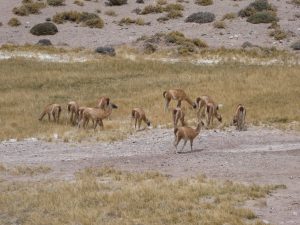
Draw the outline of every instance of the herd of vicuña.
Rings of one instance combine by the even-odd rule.
[[[188,141],[190,141],[191,151],[193,150],[193,141],[199,134],[201,129],[204,125],[208,128],[213,125],[214,117],[220,122],[222,122],[222,117],[219,111],[222,105],[220,104],[216,104],[210,96],[204,95],[196,98],[195,102],[192,101],[182,89],[171,89],[163,92],[163,97],[165,101],[164,109],[165,111],[169,110],[169,105],[172,99],[177,101],[177,107],[172,110],[172,117],[173,121],[175,138],[174,145],[177,153],[177,147],[182,138],[184,141],[182,151]],[[104,128],[103,121],[105,119],[109,119],[113,109],[118,109],[117,105],[111,102],[110,98],[106,96],[99,98],[95,107],[87,107],[81,106],[75,101],[71,101],[67,104],[67,108],[70,119],[70,123],[86,129],[89,121],[92,121],[94,130],[96,130],[98,124],[102,129]],[[185,113],[181,105],[181,101],[185,101],[197,110],[197,126],[195,129],[188,127],[185,121]],[[58,123],[62,109],[62,107],[58,104],[54,103],[46,106],[38,119],[41,121],[46,114],[48,115],[48,120],[51,121],[51,115],[54,121]],[[141,108],[132,108],[131,115],[132,122],[134,120],[135,125],[134,126],[136,130],[141,130],[141,125],[142,121],[148,126],[150,126],[150,121],[146,116],[145,111]],[[232,123],[235,126],[237,130],[241,131],[245,129],[246,108],[241,104],[239,104],[236,109]],[[180,121],[181,126],[177,127]]]

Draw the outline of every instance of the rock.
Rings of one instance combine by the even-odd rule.
[[[136,0],[136,3],[141,4],[145,3],[144,2],[144,0]]]
[[[105,55],[114,56],[116,55],[115,50],[113,47],[106,46],[104,47],[98,47],[95,51],[95,52]]]
[[[266,224],[270,224],[270,222],[266,220],[262,220],[263,223]]]
[[[294,50],[300,50],[300,40],[295,42],[291,45],[291,48]]]
[[[249,48],[256,47],[250,42],[247,41],[245,42],[240,46],[243,48]]]
[[[44,46],[51,46],[52,44],[50,40],[48,39],[42,39],[38,41],[37,45]]]
[[[58,31],[58,30],[55,24],[48,22],[44,22],[46,23],[41,23],[36,25],[31,28],[30,32],[31,34],[39,36],[44,35],[55,35]]]
[[[51,20],[51,18],[46,18],[45,21],[50,22]]]

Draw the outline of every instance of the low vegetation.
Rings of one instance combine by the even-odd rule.
[[[292,4],[297,5],[295,6],[300,6],[300,0],[292,0]]]
[[[260,12],[257,12],[252,15],[249,18],[248,16],[247,22],[253,23],[254,24],[267,23],[271,23],[278,20],[278,19],[275,14],[271,11],[264,11]]]
[[[93,13],[84,12],[72,11],[68,11],[66,12],[56,13],[53,17],[52,21],[58,24],[61,24],[67,21],[72,22],[74,22],[78,24],[80,23],[84,26],[87,26],[91,28],[103,28],[104,24],[104,22],[97,14]]]
[[[275,40],[282,40],[286,38],[287,37],[287,33],[283,30],[279,28],[276,29],[272,30],[274,31],[271,31],[269,35],[272,37],[274,37]]]
[[[204,6],[212,5],[213,4],[213,0],[195,0],[195,3],[199,5]]]
[[[187,17],[185,21],[186,22],[188,22],[201,23],[199,24],[204,23],[209,23],[214,21],[215,19],[215,15],[213,13],[207,12],[197,12],[199,13],[194,13]]]
[[[120,26],[126,25],[137,24],[135,25],[140,25],[142,26],[147,24],[144,20],[143,18],[132,19],[128,17],[124,18],[122,18],[119,23]]]
[[[46,166],[41,166],[43,165],[37,166],[28,166],[22,165],[16,166],[12,168],[6,166],[2,164],[0,164],[0,176],[4,174],[16,176],[34,176],[42,174],[46,174],[52,171],[52,170],[50,167]]]
[[[179,12],[184,10],[184,6],[182,4],[176,3],[172,3],[164,6],[158,4],[154,5],[149,5],[145,6],[143,10],[142,9],[141,14],[145,15],[146,14],[161,13],[166,12],[170,13]]]
[[[224,21],[215,21],[213,25],[214,25],[214,28],[220,29],[224,29],[226,26]]]
[[[84,2],[80,0],[75,0],[74,3],[75,4],[79,6],[84,6]]]
[[[258,12],[264,12],[269,11],[276,12],[276,8],[272,5],[266,0],[255,0],[255,1],[249,4],[246,8],[239,11],[239,16],[244,17],[249,17],[253,15]]]
[[[0,61],[0,106],[0,140],[11,138],[38,137],[52,140],[55,133],[61,138],[67,137],[70,141],[88,138],[94,138],[98,140],[115,140],[122,138],[131,133],[128,116],[131,108],[138,106],[143,107],[153,122],[153,126],[164,125],[171,122],[171,118],[163,112],[163,105],[162,92],[168,88],[177,87],[185,89],[192,99],[204,93],[212,95],[216,100],[224,105],[221,111],[225,126],[230,123],[235,108],[238,103],[242,103],[248,107],[247,118],[248,123],[268,123],[273,118],[285,119],[286,123],[294,121],[300,121],[298,110],[300,106],[299,73],[300,69],[299,65],[284,66],[280,65],[260,66],[237,64],[229,64],[209,66],[186,63],[167,64],[162,62],[141,60],[133,61],[120,58],[105,57],[95,62],[77,63],[49,63],[18,59],[4,60]],[[95,106],[97,98],[104,95],[110,96],[113,101],[120,107],[112,113],[112,121],[104,121],[105,127],[104,131],[80,130],[72,127],[67,123],[66,110],[66,105],[69,100],[77,100],[81,106]],[[252,57],[258,59],[284,59],[281,53],[267,49],[263,55],[263,50],[258,51],[230,51],[220,50],[213,52],[203,49],[201,53],[201,58],[211,55],[227,57],[231,55],[235,57]],[[46,120],[39,122],[38,117],[44,106],[52,102],[59,103],[63,107],[61,122],[58,124],[50,123]],[[178,48],[178,43],[185,42],[181,34],[176,32],[168,35],[163,34],[161,40],[166,41],[165,37],[168,36],[168,43],[164,44]],[[190,38],[187,45],[201,46],[202,42]],[[195,118],[195,111],[187,110],[186,118]],[[150,42],[155,46],[156,41],[160,37],[152,37]],[[47,48],[57,55],[60,51],[53,48]],[[1,49],[7,51],[12,48],[8,47]],[[201,89],[199,92],[199,84],[201,84]],[[30,48],[22,49],[29,51]]]
[[[46,35],[55,35],[58,31],[56,25],[50,22],[44,22],[46,23],[42,23],[34,25],[30,30],[30,33],[37,36]]]
[[[46,6],[45,3],[37,1],[35,2],[30,0],[28,1],[23,1],[21,6],[13,8],[13,13],[20,16],[28,16],[30,14],[36,14],[40,13],[40,9],[44,8]]]
[[[148,5],[143,8],[145,9],[142,9],[141,14],[145,15],[146,14],[161,13],[164,11],[162,6],[160,5]]]
[[[113,10],[107,10],[106,12],[105,10],[105,15],[113,17],[116,17],[117,15],[117,13]]]
[[[8,25],[12,27],[16,27],[21,25],[21,22],[17,19],[19,18],[12,18],[8,21]]]
[[[114,6],[118,6],[122,5],[127,4],[127,0],[108,0],[107,5]]]
[[[47,0],[47,4],[51,6],[60,6],[64,5],[65,0]]]
[[[236,18],[237,18],[237,14],[235,13],[228,13],[224,14],[224,16],[222,17],[222,21],[227,20],[232,20]]]
[[[230,181],[220,182],[208,179],[201,175],[191,178],[173,180],[156,172],[149,172],[138,174],[117,171],[111,168],[90,168],[78,173],[74,182],[63,181],[41,182],[37,183],[31,182],[0,182],[0,203],[1,219],[4,224],[10,224],[12,220],[22,221],[22,224],[47,224],[51,225],[74,224],[133,224],[160,224],[201,224],[221,224],[244,225],[254,225],[263,224],[250,209],[240,207],[246,201],[265,197],[276,189],[285,187],[278,185],[263,186],[238,184]]]

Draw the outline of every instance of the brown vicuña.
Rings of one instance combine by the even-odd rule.
[[[219,122],[222,122],[222,117],[218,112],[218,106],[215,104],[211,103],[207,103],[206,106],[205,114],[206,116],[206,126],[209,127],[210,125],[213,126],[213,121],[215,117],[217,118]]]
[[[103,119],[105,119],[110,115],[111,115],[113,107],[114,108],[118,108],[115,104],[111,103],[108,104],[110,105],[106,108],[108,109],[92,108],[87,108],[83,111],[81,120],[78,125],[79,129],[82,124],[83,128],[86,128],[87,124],[89,121],[91,119],[94,125],[94,130],[96,129],[97,125],[98,125],[103,128]]]
[[[245,129],[245,124],[246,110],[245,106],[244,106],[241,104],[239,104],[236,109],[235,116],[234,114],[233,121],[233,125],[235,125],[237,129],[237,130],[241,131]]]
[[[173,109],[172,114],[173,118],[173,122],[174,128],[176,128],[179,121],[180,121],[182,126],[185,126],[186,124],[184,120],[185,116],[185,114],[181,108],[179,107],[175,107],[177,108]]]
[[[74,125],[78,122],[79,114],[79,106],[77,102],[75,101],[70,101],[67,106],[68,112],[69,115],[70,113],[70,123]]]
[[[141,122],[143,121],[148,125],[146,126],[150,126],[151,123],[150,122],[147,118],[145,113],[143,109],[141,108],[136,108],[132,109],[131,115],[132,121],[134,118],[135,122],[135,130],[138,123],[138,130],[140,130]]]
[[[188,103],[194,108],[196,108],[196,104],[188,97],[184,90],[180,89],[171,89],[167,91],[165,91],[163,92],[163,96],[165,100],[165,111],[167,111],[169,104],[172,99],[178,101],[177,103],[177,107],[180,107],[182,101],[186,101]]]
[[[40,115],[39,120],[41,121],[46,114],[48,115],[48,120],[51,121],[51,114],[54,120],[54,122],[59,122],[60,115],[62,110],[61,106],[59,104],[53,103],[54,104],[50,104],[45,107],[43,111]]]
[[[193,140],[199,135],[201,128],[204,124],[201,120],[197,125],[196,129],[194,129],[190,127],[182,127],[176,128],[174,129],[175,139],[174,143],[175,149],[175,153],[177,153],[177,147],[179,143],[183,138],[184,142],[181,152],[183,150],[188,140],[190,141],[191,151],[193,151]]]

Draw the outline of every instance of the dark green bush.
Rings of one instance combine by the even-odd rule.
[[[187,17],[185,21],[186,22],[203,23],[209,23],[214,21],[215,19],[215,15],[213,13],[207,12],[197,12],[199,13],[194,13]]]
[[[273,12],[268,11],[264,11],[262,12],[258,12],[250,16],[247,20],[247,22],[249,22],[253,24],[267,23],[271,23],[278,20],[278,19],[274,14]]]
[[[269,11],[276,11],[276,9],[270,4],[269,4],[267,0],[255,0],[255,1],[249,4],[246,8],[239,11],[239,16],[244,17],[249,17],[256,13],[256,12]]]
[[[60,6],[64,5],[65,0],[47,0],[47,4],[51,6]]]
[[[57,27],[52,23],[48,22],[44,22],[46,23],[42,23],[38,24],[31,28],[30,33],[34,35],[40,36],[41,35],[53,35],[57,33],[58,31]]]

